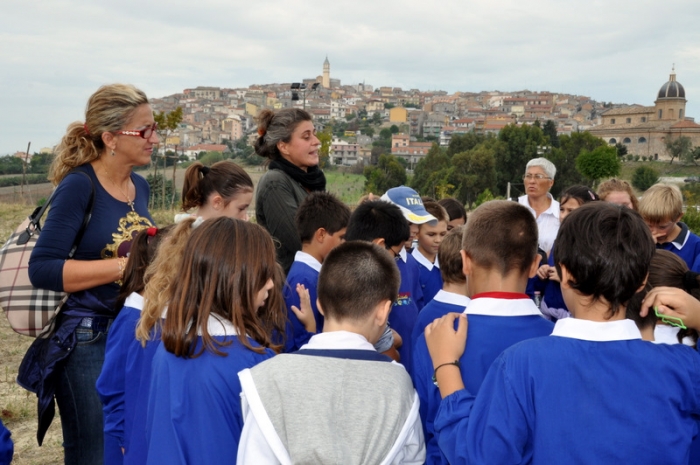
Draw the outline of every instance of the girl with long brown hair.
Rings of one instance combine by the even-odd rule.
[[[258,225],[222,217],[205,221],[192,232],[187,242],[179,269],[169,294],[169,301],[161,335],[162,344],[157,348],[153,361],[146,429],[148,444],[148,463],[234,463],[243,422],[240,403],[241,389],[237,373],[273,356],[280,347],[273,342],[273,333],[284,331],[286,313],[283,304],[273,241],[269,234]]]

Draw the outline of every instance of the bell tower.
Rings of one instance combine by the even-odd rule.
[[[324,88],[330,88],[330,65],[327,55],[326,58],[323,64],[322,84]]]

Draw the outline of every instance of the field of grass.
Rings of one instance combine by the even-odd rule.
[[[631,180],[635,170],[641,166],[649,166],[658,171],[660,177],[674,177],[685,178],[691,176],[700,176],[700,165],[683,165],[675,161],[672,165],[667,161],[627,162],[626,160],[622,165],[621,177],[624,179]]]

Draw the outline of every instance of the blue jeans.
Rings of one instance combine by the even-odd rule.
[[[77,345],[58,376],[55,395],[60,414],[63,434],[64,460],[65,465],[101,465],[103,461],[103,420],[102,405],[95,387],[99,375],[104,361],[107,333],[79,326],[76,330]]]

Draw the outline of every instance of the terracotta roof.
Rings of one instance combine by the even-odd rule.
[[[653,113],[655,109],[654,107],[647,107],[636,105],[627,107],[619,108],[614,108],[606,111],[601,114],[603,116],[608,116],[625,115],[634,114]]]
[[[700,128],[700,125],[692,121],[688,120],[682,120],[672,125],[671,128],[675,129],[678,128]]]

